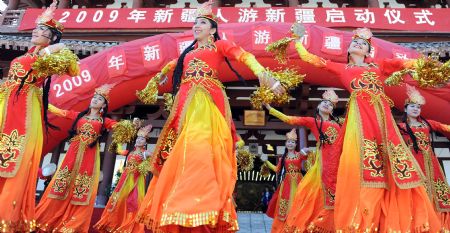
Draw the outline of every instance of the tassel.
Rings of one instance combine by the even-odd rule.
[[[137,166],[137,169],[140,174],[145,176],[150,170],[149,169],[150,165],[148,159],[146,159]]]
[[[261,86],[251,94],[250,99],[251,104],[254,109],[261,110],[264,103],[271,104],[279,105],[284,104],[289,102],[290,96],[288,92],[289,89],[296,87],[303,82],[305,75],[303,74],[298,74],[298,72],[292,69],[287,68],[280,71],[266,71],[270,74],[268,75],[273,77],[280,82],[286,91],[280,95],[275,95],[271,87]]]
[[[165,103],[165,110],[170,113],[171,110],[173,105],[174,99],[172,94],[170,93],[164,93],[163,96]]]
[[[286,64],[288,59],[287,52],[287,50],[291,41],[293,41],[295,38],[286,37],[270,44],[266,47],[266,51],[269,52],[273,53],[275,55],[275,59],[281,64]]]
[[[266,178],[270,176],[270,169],[265,163],[261,166],[260,171],[260,175],[264,178]]]
[[[68,49],[61,49],[60,51],[48,55],[40,56],[32,65],[33,70],[36,71],[38,76],[50,76],[55,74],[58,75],[66,74],[67,73],[73,76],[78,75],[79,71],[78,65],[77,63],[79,59],[73,52]]]
[[[236,155],[237,161],[238,169],[242,171],[250,171],[253,169],[254,165],[254,159],[256,156],[248,151],[242,148],[237,150],[237,157]]]
[[[408,68],[400,71],[395,72],[386,79],[385,82],[388,86],[400,85],[399,84],[404,82],[403,75],[410,74],[413,80],[417,82],[419,87],[423,88],[432,87],[439,87],[448,84],[450,77],[450,61],[448,61],[443,64],[437,60],[430,57],[424,57],[422,58],[418,58],[415,63],[413,69]]]
[[[161,74],[162,73],[159,73],[156,75],[149,81],[144,89],[139,91],[136,91],[136,95],[139,100],[145,104],[154,104],[157,102],[158,92],[158,85],[160,80]]]
[[[117,147],[117,144],[127,143],[131,143],[137,133],[137,130],[134,124],[129,120],[121,120],[113,126],[112,141],[112,142],[109,148],[109,151],[115,152]]]

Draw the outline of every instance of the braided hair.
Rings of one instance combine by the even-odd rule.
[[[43,115],[45,126],[46,131],[48,134],[48,128],[59,130],[59,127],[56,126],[52,124],[48,121],[48,109],[49,99],[48,101],[51,84],[51,76],[47,76],[45,79],[44,84],[42,90]],[[47,27],[50,32],[51,32],[50,45],[55,44],[60,42],[62,35],[62,33],[53,28]],[[20,92],[23,88],[28,77],[34,69],[30,69],[27,73],[21,80],[21,82],[17,90],[15,95],[16,99],[16,101],[20,94]]]
[[[319,113],[319,108],[317,107],[314,115],[314,119],[316,127],[319,133],[320,147],[325,143],[330,141],[327,135],[323,132],[322,128],[324,120],[322,116]],[[339,121],[339,118],[334,116],[331,114],[329,115],[331,120],[336,122],[339,125],[341,125]],[[318,119],[320,119],[320,122],[318,122]]]
[[[174,96],[178,91],[183,73],[184,61],[185,57],[190,51],[194,50],[197,40],[194,40],[181,54],[178,59],[173,74],[172,92]],[[220,40],[221,39],[219,35],[218,29],[218,25],[215,21],[206,18],[211,24],[211,29],[216,29],[216,31],[213,35],[214,39],[214,41]],[[228,66],[241,82],[246,83],[244,78],[237,72],[231,64],[228,58],[225,57],[225,60]]]
[[[402,122],[405,124],[405,128],[399,127],[399,128],[403,133],[408,135],[410,138],[411,139],[413,148],[416,153],[418,153],[420,149],[418,145],[417,138],[411,128],[408,122],[408,117],[406,112],[405,111],[402,118]],[[418,116],[418,120],[425,122],[425,123],[428,127],[431,141],[431,146],[433,149],[434,151],[434,141],[432,135],[434,131],[433,130],[430,123],[424,118],[422,116]],[[406,104],[405,106],[405,110],[407,108],[408,104]]]
[[[105,102],[105,107],[103,108],[102,121],[102,125],[100,130],[100,134],[93,142],[89,144],[89,147],[93,147],[97,144],[101,137],[104,137],[107,133],[107,131],[105,127],[104,128],[105,122],[106,114],[108,111],[108,102],[107,100],[103,98]],[[87,108],[87,109],[79,113],[76,118],[72,125],[70,130],[68,131],[69,133],[69,140],[77,135],[77,124],[79,120],[90,112],[90,107]]]

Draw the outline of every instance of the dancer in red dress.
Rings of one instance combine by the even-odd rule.
[[[425,176],[425,184],[428,195],[433,203],[435,208],[441,220],[442,228],[442,232],[446,232],[450,231],[450,189],[440,164],[433,150],[432,139],[433,132],[450,132],[450,126],[431,120],[427,120],[420,116],[421,108],[425,103],[424,97],[414,87],[407,85],[408,98],[405,102],[405,115],[402,122],[398,125],[404,135],[405,141],[409,146],[421,169]]]

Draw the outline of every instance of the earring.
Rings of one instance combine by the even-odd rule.
[[[104,111],[104,109],[102,107],[100,110],[100,113],[103,113]]]
[[[210,34],[208,37],[208,44],[212,44],[214,42],[214,38],[213,34]]]

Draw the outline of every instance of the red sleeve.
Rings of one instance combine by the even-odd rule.
[[[329,71],[335,74],[339,77],[343,74],[345,69],[346,69],[347,64],[334,62],[327,59],[325,64],[326,64],[325,68]]]
[[[443,124],[439,122],[432,120],[427,120],[428,122],[431,126],[433,130],[438,132],[445,133],[450,133],[450,125]]]
[[[405,60],[403,59],[396,58],[392,59],[383,59],[377,62],[382,73],[387,76],[397,71],[399,71],[405,68]]]
[[[111,130],[113,126],[118,122],[109,118],[105,118],[105,125],[104,125],[106,129]]]
[[[315,122],[313,117],[302,117],[290,116],[291,119],[289,120],[290,122],[288,123],[299,126],[304,126],[310,129],[314,127]]]
[[[215,43],[219,52],[225,57],[237,60],[241,57],[241,55],[245,53],[245,50],[244,50],[233,42],[226,40],[219,40],[215,42]]]

